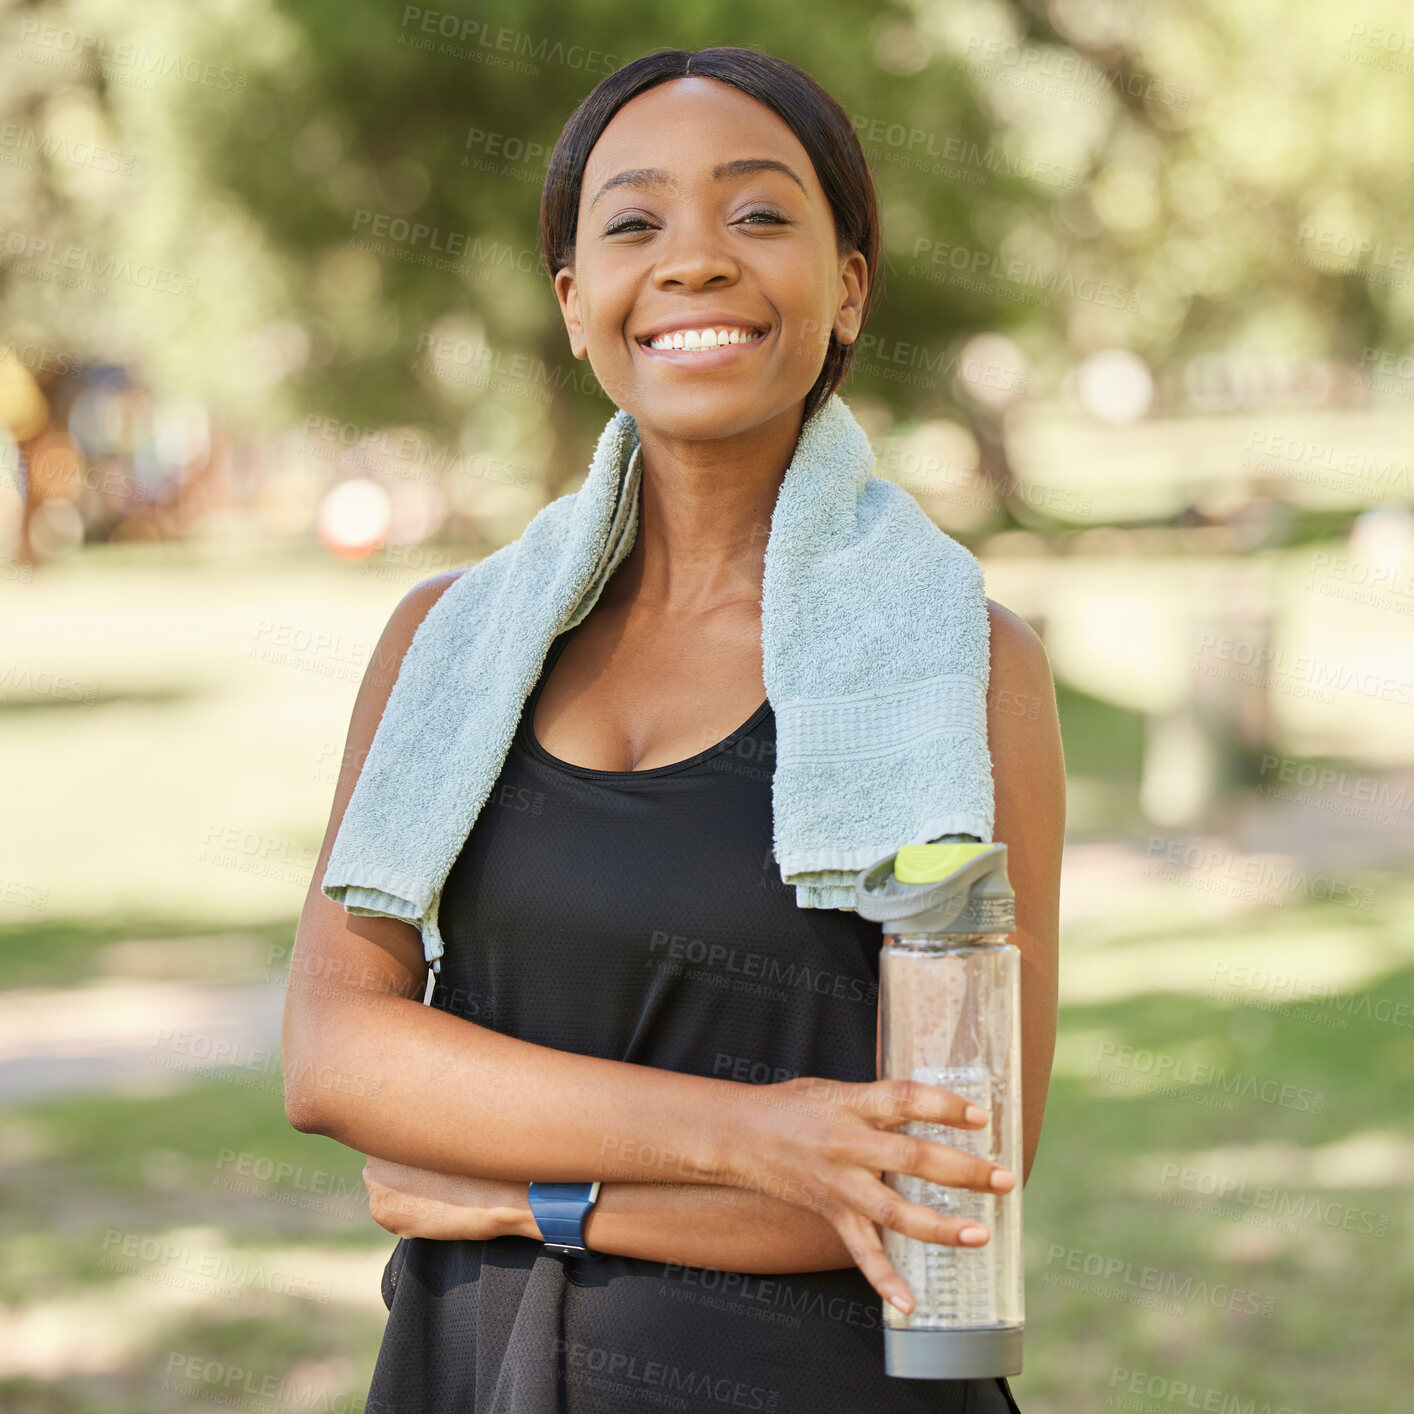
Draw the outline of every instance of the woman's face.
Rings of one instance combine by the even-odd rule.
[[[574,264],[557,273],[555,286],[576,358],[587,357],[604,391],[645,430],[687,441],[727,437],[799,410],[821,370],[831,332],[844,344],[857,338],[868,272],[862,253],[838,254],[832,213],[806,151],[781,117],[739,90],[714,79],[687,77],[660,85],[634,98],[615,114],[589,155],[580,197]],[[665,330],[738,330],[738,341],[707,350],[648,348],[648,338]]]

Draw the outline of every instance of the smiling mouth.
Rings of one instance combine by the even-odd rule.
[[[765,343],[769,330],[743,330],[735,343],[729,339],[723,343],[689,346],[684,339],[682,346],[665,345],[661,342],[655,347],[652,343],[641,340],[636,341],[643,353],[653,361],[685,371],[694,366],[705,372],[732,367],[740,360],[749,357],[756,347]]]
[[[640,347],[655,352],[684,353],[705,353],[757,343],[764,339],[768,331],[743,327],[709,328],[675,331],[647,339],[637,339]]]

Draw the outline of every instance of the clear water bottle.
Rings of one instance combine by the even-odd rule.
[[[1009,938],[1015,930],[1014,895],[1006,874],[1006,845],[953,834],[933,843],[906,846],[856,876],[856,904],[859,915],[884,925],[880,969],[881,1079],[907,1077],[955,1092],[988,1112],[988,1125],[977,1130],[913,1121],[896,1129],[998,1162],[1017,1176],[1017,1184],[1007,1195],[942,1186],[913,1175],[885,1173],[884,1181],[904,1197],[951,1217],[975,1220],[991,1234],[985,1246],[972,1248],[924,1242],[884,1228],[884,1250],[917,1301],[908,1315],[883,1302],[887,1374],[913,1378],[968,1379],[1017,1374],[1022,1368],[1024,1301],[1021,1241],[1023,1160],[1021,1117],[1019,950]]]

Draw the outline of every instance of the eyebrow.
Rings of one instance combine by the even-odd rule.
[[[789,177],[808,196],[804,184],[794,171],[784,163],[774,159],[760,158],[741,158],[719,164],[712,169],[712,180],[717,181],[754,174],[763,171],[778,171]],[[590,204],[589,211],[612,189],[623,185],[642,189],[669,184],[673,180],[665,170],[657,168],[640,168],[622,171],[607,180],[599,190]]]

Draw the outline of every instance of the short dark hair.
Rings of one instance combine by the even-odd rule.
[[[695,51],[679,49],[660,50],[638,58],[609,74],[583,99],[567,121],[550,155],[540,208],[539,234],[542,258],[552,282],[559,270],[573,263],[579,203],[587,157],[615,114],[632,98],[660,84],[682,77],[705,77],[729,83],[781,116],[808,154],[832,212],[839,253],[857,250],[865,257],[870,279],[861,316],[866,320],[882,290],[880,221],[872,178],[857,136],[846,112],[813,78],[792,63],[747,47],[721,46]],[[808,419],[845,380],[853,360],[854,346],[839,343],[831,332],[823,368],[805,401],[804,418]]]

